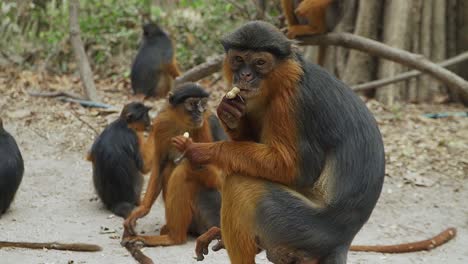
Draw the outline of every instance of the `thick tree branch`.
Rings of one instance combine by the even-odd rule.
[[[210,59],[203,63],[194,67],[186,72],[182,75],[176,78],[175,83],[177,85],[178,85],[185,82],[194,82],[206,77],[220,70],[224,57],[224,53],[223,55],[219,55],[211,59]]]
[[[413,70],[391,77],[373,81],[361,84],[350,86],[355,91],[360,91],[373,89],[393,83],[406,80],[410,78],[416,77],[424,73],[417,70]],[[466,60],[468,60],[468,52],[464,52],[456,56],[441,62],[437,64],[442,67],[448,67],[457,64]]]
[[[468,82],[459,76],[447,70],[428,60],[421,55],[416,54],[389,46],[379,42],[356,35],[348,33],[330,33],[328,34],[303,37],[299,39],[301,45],[335,45],[358,50],[390,60],[394,61],[429,74],[440,81],[448,85],[451,90],[460,94],[464,102],[468,104]]]
[[[70,40],[79,66],[80,76],[82,82],[85,89],[85,93],[88,99],[94,101],[98,101],[98,99],[92,73],[86,53],[84,49],[84,46],[80,36],[80,30],[78,20],[78,16],[79,4],[78,0],[69,0],[69,12]]]

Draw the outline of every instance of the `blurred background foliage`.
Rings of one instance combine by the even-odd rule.
[[[176,54],[181,68],[185,70],[205,61],[208,57],[223,52],[219,40],[224,33],[230,31],[241,23],[254,18],[258,15],[254,1],[246,0],[235,1],[169,0],[80,0],[80,9],[79,18],[82,38],[94,71],[100,76],[128,76],[131,63],[137,51],[141,35],[141,27],[144,17],[149,17],[170,32],[176,44]],[[69,42],[68,0],[6,0],[0,2],[0,30],[2,37],[0,41],[0,58],[30,69],[45,69],[54,73],[70,73],[77,69]],[[264,19],[277,24],[280,11],[279,0],[278,3],[268,5]]]

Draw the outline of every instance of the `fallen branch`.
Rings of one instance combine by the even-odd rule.
[[[134,244],[130,243],[127,243],[127,245],[125,245],[125,247],[136,261],[141,264],[154,264],[154,263],[151,258],[150,258],[143,254],[139,247]]]
[[[453,92],[460,95],[464,102],[464,103],[468,103],[468,82],[459,76],[448,70],[441,67],[425,58],[421,55],[416,54],[389,46],[377,41],[349,33],[344,32],[342,33],[330,33],[321,35],[302,37],[298,40],[300,45],[335,45],[358,50],[364,52],[397,62],[409,67],[416,69],[429,74],[443,83],[447,84],[449,89]]]
[[[22,242],[14,242],[0,241],[0,248],[8,247],[17,248],[40,249],[59,250],[72,251],[91,252],[95,252],[103,250],[100,246],[92,244],[76,243],[59,243],[55,242],[47,243]]]
[[[383,79],[373,81],[361,84],[350,86],[355,91],[360,91],[373,89],[387,85],[393,83],[406,80],[410,78],[416,77],[424,73],[420,71],[414,70],[413,71],[409,71],[395,76]],[[468,52],[465,52],[437,64],[442,67],[446,67],[454,65],[464,61],[468,59]]]
[[[154,264],[154,263],[151,258],[148,257],[141,251],[139,246],[135,243],[124,242],[124,240],[122,240],[121,244],[125,247],[136,261],[141,264]],[[122,237],[125,238],[129,236],[129,235],[125,229]]]
[[[224,53],[223,55],[219,55],[209,60],[204,63],[200,64],[189,70],[182,75],[177,78],[176,77],[175,84],[177,85],[181,84],[185,82],[195,82],[201,79],[210,75],[215,72],[219,71],[221,67],[224,57]]]
[[[58,97],[58,101],[59,100],[66,102],[78,103],[83,106],[86,107],[107,108],[112,108],[112,106],[103,103],[86,100],[69,98],[70,97]]]
[[[68,92],[63,91],[47,92],[41,92],[29,91],[25,91],[29,94],[28,95],[35,97],[68,97],[70,98],[82,100],[83,99],[81,96]]]
[[[350,248],[351,251],[364,251],[368,252],[391,253],[404,253],[422,251],[428,251],[440,246],[444,244],[454,238],[456,234],[456,228],[449,228],[437,235],[429,239],[416,242],[400,244],[392,245],[363,246],[359,245],[352,245]]]

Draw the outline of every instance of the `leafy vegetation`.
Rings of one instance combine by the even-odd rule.
[[[132,60],[136,52],[141,34],[142,17],[146,15],[170,32],[176,43],[176,52],[181,68],[185,70],[206,60],[209,56],[222,52],[222,48],[219,44],[220,37],[240,24],[254,17],[256,11],[253,1],[203,1],[199,0],[161,1],[161,5],[153,5],[154,1],[128,0],[80,0],[80,10],[79,17],[82,39],[95,71],[106,75],[115,74],[127,74]],[[76,66],[69,42],[68,1],[51,0],[13,1],[8,0],[0,2],[0,31],[4,33],[0,42],[0,48],[4,56],[24,67],[44,67],[55,72],[70,72],[75,70]],[[279,6],[273,5],[267,11],[269,20],[277,20]]]

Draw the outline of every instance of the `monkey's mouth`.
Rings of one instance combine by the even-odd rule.
[[[260,92],[260,86],[255,79],[254,81],[246,82],[240,82],[233,85],[240,89],[240,91],[239,95],[242,97],[247,98],[252,97],[256,95]]]

